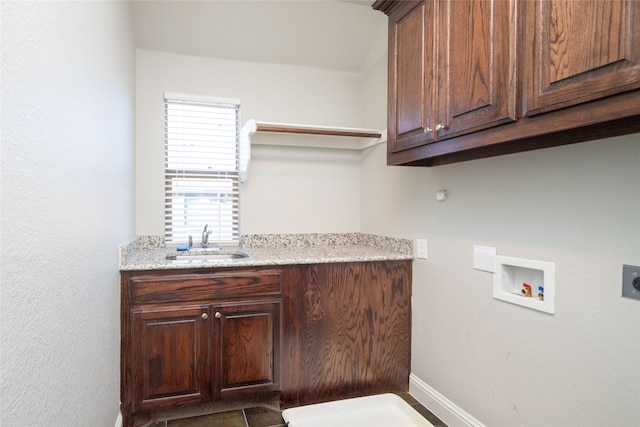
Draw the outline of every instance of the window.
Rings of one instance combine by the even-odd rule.
[[[213,101],[194,97],[189,98],[165,94],[165,242],[187,242],[189,234],[193,236],[194,245],[198,244],[206,224],[211,232],[209,238],[210,243],[238,243],[240,239],[239,214],[239,102],[224,100]]]

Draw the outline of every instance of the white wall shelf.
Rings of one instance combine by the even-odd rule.
[[[247,139],[251,145],[264,145],[335,149],[356,150],[362,150],[386,141],[386,130],[326,126],[299,124],[268,122],[258,121],[251,119],[246,122],[241,131],[241,137]]]

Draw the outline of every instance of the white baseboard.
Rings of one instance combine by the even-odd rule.
[[[122,415],[119,411],[115,424],[115,427],[122,427],[123,425]]]
[[[439,393],[415,375],[410,373],[409,384],[409,391],[412,396],[439,418],[449,427],[487,427],[471,416],[444,396]]]

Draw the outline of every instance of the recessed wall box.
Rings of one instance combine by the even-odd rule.
[[[494,276],[493,297],[508,302],[552,314],[554,313],[555,282],[555,263],[501,256],[496,256],[496,272]]]

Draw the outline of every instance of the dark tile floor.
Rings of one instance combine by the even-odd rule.
[[[281,415],[278,411],[260,407],[226,412],[211,415],[201,416],[170,421],[167,423],[167,427],[287,427]],[[448,427],[416,400],[409,393],[403,393],[398,395],[400,396],[424,417],[437,427]]]

